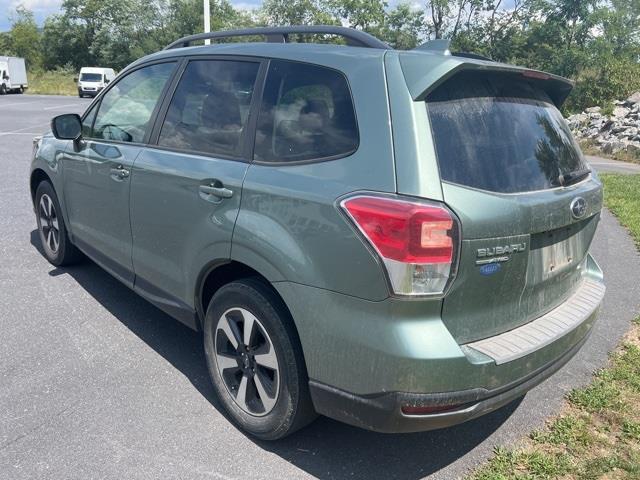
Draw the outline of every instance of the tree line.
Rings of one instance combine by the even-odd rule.
[[[343,25],[369,32],[399,49],[410,49],[429,39],[450,38],[452,50],[477,53],[499,61],[518,64],[566,76],[576,81],[576,87],[566,107],[570,111],[597,104],[604,104],[640,88],[640,0],[425,0],[423,4],[400,3],[390,7],[387,2],[379,0],[265,0],[261,8],[249,11],[235,8],[228,0],[211,0],[211,28],[215,30],[267,25],[328,24]],[[76,70],[83,66],[107,66],[120,69],[139,57],[158,50],[179,37],[203,31],[202,0],[64,0],[59,14],[49,16],[41,29],[37,26],[32,12],[20,5],[13,14],[11,31],[0,33],[0,54],[11,54],[26,57],[29,69],[59,69]]]

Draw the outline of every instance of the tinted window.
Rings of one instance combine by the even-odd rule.
[[[80,77],[80,81],[91,82],[101,82],[103,77],[102,78],[102,74],[94,73],[83,73]]]
[[[282,61],[272,61],[269,70],[256,134],[255,159],[270,162],[284,162],[317,159],[350,154],[357,149],[359,139],[354,109],[350,92],[346,79],[341,73],[331,69],[306,64]]]
[[[560,185],[560,175],[587,168],[580,152],[562,116],[544,91],[524,78],[505,74],[490,74],[480,75],[474,72],[462,72],[436,89],[426,99],[442,180],[485,190],[504,193],[525,192],[552,188]]]
[[[102,98],[93,128],[93,138],[139,143],[143,141],[152,114],[165,85],[171,74],[175,63],[164,63],[141,68],[120,79]]]
[[[248,120],[251,100],[259,67],[259,63],[216,60],[197,60],[189,63],[180,81],[171,103],[158,140],[159,145],[179,149],[235,157],[242,155],[243,137]]]

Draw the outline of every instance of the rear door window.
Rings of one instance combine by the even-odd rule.
[[[217,60],[194,60],[188,64],[172,99],[159,137],[158,144],[165,147],[230,157],[239,157],[242,153],[253,93],[260,64],[256,62]]]
[[[586,164],[561,114],[544,91],[534,83],[510,74],[479,74],[475,72],[461,72],[435,89],[427,98],[426,102],[442,180],[488,191],[503,193],[529,192],[561,186],[561,176],[586,169]]]
[[[359,138],[354,108],[347,80],[343,74],[335,70],[319,66],[288,61],[272,60],[269,67],[256,135],[254,159],[265,162],[290,162],[334,158],[351,154],[358,148]]]

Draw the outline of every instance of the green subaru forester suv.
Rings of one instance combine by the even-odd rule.
[[[203,333],[204,350],[213,386],[228,417],[245,431],[261,439],[280,439],[312,421],[318,414],[379,432],[408,432],[445,427],[481,416],[518,398],[564,365],[587,340],[605,291],[601,270],[588,252],[602,209],[602,185],[585,161],[558,110],[573,86],[565,78],[452,52],[439,40],[410,51],[397,51],[365,33],[340,27],[309,26],[253,29],[189,36],[130,65],[94,100],[82,117],[70,113],[52,119],[52,133],[35,140],[30,185],[43,252],[53,265],[65,266],[85,255],[168,314]],[[265,42],[219,42],[248,35],[264,37]],[[328,36],[341,39],[331,44],[317,43]],[[214,38],[218,44],[191,45]]]

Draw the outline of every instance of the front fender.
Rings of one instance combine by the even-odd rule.
[[[69,141],[58,140],[49,133],[43,136],[34,146],[34,150],[31,164],[29,181],[31,197],[35,203],[34,193],[37,186],[36,181],[39,179],[48,179],[52,184],[59,201],[65,225],[69,226],[69,221],[67,212],[63,184],[63,160],[64,154],[69,145]],[[67,230],[72,239],[73,233],[68,227]]]

